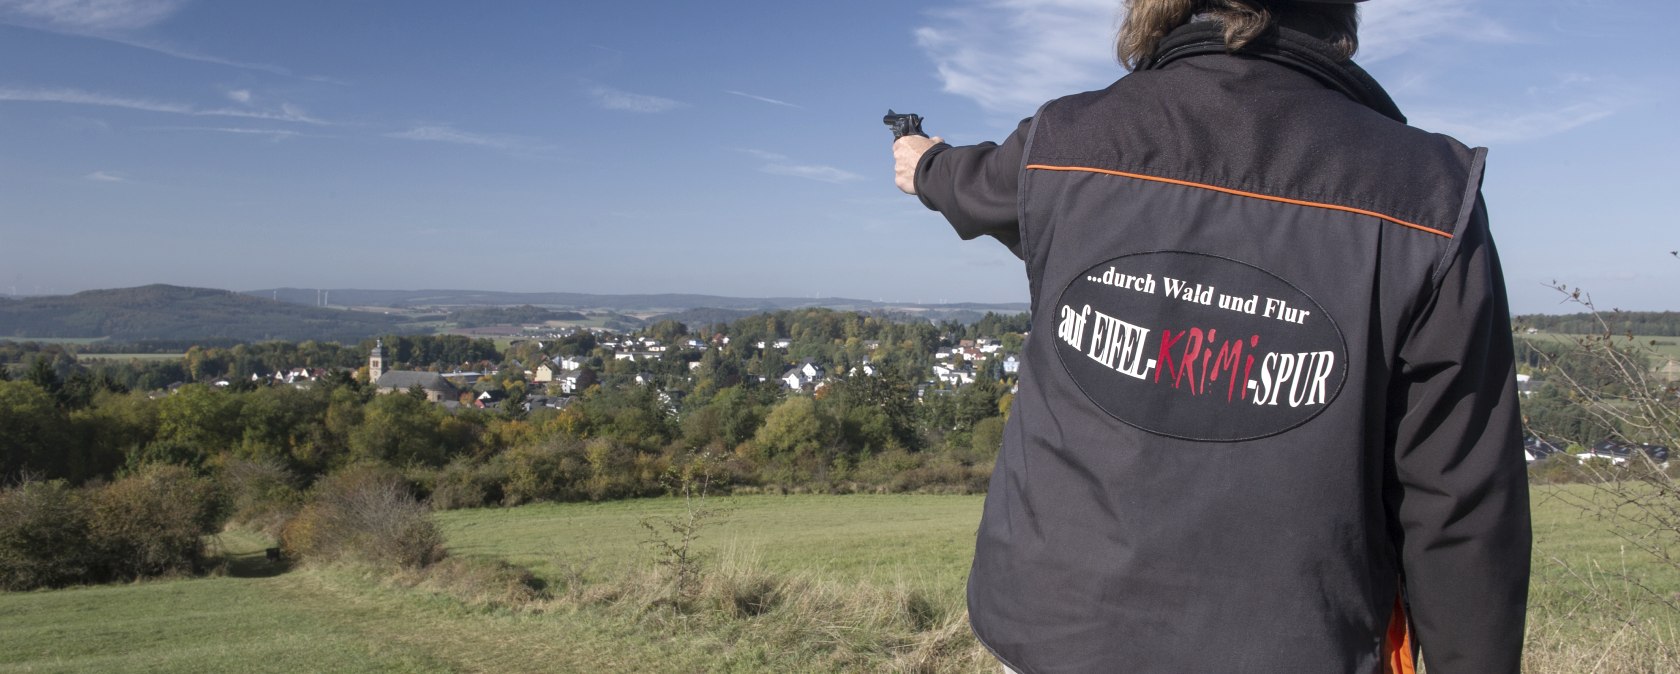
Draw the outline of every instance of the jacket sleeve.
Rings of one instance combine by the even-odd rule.
[[[931,148],[923,155],[915,174],[915,188],[924,205],[945,215],[960,237],[966,240],[985,235],[993,236],[1021,257],[1018,217],[1018,186],[1024,159],[1024,150],[1032,121],[1029,117],[1001,145],[989,142],[968,146],[955,147],[941,143]]]
[[[1432,297],[1427,301],[1400,347],[1390,411],[1394,469],[1389,500],[1390,514],[1398,522],[1403,581],[1419,649],[1431,674],[1519,672],[1530,565],[1530,518],[1511,334],[1502,274],[1488,230],[1485,208],[1479,197]]]

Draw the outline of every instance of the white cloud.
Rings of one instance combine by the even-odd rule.
[[[1107,85],[1123,73],[1111,49],[1120,16],[1116,0],[978,0],[929,12],[931,23],[915,30],[917,43],[935,64],[944,91],[974,100],[986,111],[1016,119],[1032,114],[1040,104],[1052,98]]]
[[[734,90],[724,90],[724,92],[730,94],[766,103],[798,109],[803,109],[803,107],[793,103]]]
[[[343,84],[341,80],[320,76],[299,75],[283,67],[270,64],[240,61],[207,54],[145,37],[146,29],[166,20],[187,4],[187,0],[0,0],[0,23],[65,35],[100,40],[153,52],[180,59],[208,63],[325,83]]]
[[[263,136],[275,141],[312,135],[290,130],[243,127],[211,127],[189,126],[158,126],[156,127],[140,127],[146,129],[172,131],[198,131],[229,134]]]
[[[24,89],[0,87],[0,101],[61,103],[123,108],[146,111],[182,114],[193,114],[194,109],[189,106],[166,102],[104,94],[64,88],[54,89]]]
[[[1439,41],[1498,43],[1511,42],[1517,39],[1515,33],[1500,23],[1477,12],[1474,7],[1477,3],[1470,0],[1406,0],[1402,2],[1375,2],[1361,5],[1360,47],[1357,59],[1363,63],[1374,63],[1418,49],[1425,49]]]
[[[1549,109],[1536,109],[1526,106],[1520,111],[1500,109],[1421,108],[1409,116],[1411,123],[1421,128],[1450,135],[1472,145],[1486,145],[1529,141],[1564,132],[1612,116],[1622,107],[1618,101],[1605,97],[1594,97],[1565,104]]]
[[[56,28],[75,31],[100,32],[132,30],[151,26],[169,17],[186,4],[184,0],[0,0],[0,22],[13,23],[42,23]]]
[[[241,61],[203,53],[198,51],[157,41],[111,34],[83,33],[70,33],[83,37],[103,40],[131,47],[145,50],[184,60],[220,65],[239,69],[263,72],[286,77],[291,77],[314,82],[343,85],[348,83],[340,79],[317,75],[301,75],[281,66],[265,63]]]
[[[152,112],[199,116],[234,117],[322,125],[328,122],[307,115],[302,109],[289,105],[282,106],[281,112],[223,108],[206,109],[179,103],[99,93],[67,88],[28,88],[0,87],[0,101],[70,104],[120,108]]]
[[[821,165],[804,165],[777,163],[771,163],[760,168],[765,173],[803,178],[818,181],[838,184],[858,181],[864,179],[860,175],[834,167]]]
[[[1438,96],[1433,100],[1408,107],[1409,121],[1418,127],[1451,135],[1472,145],[1487,145],[1530,141],[1561,133],[1607,118],[1638,103],[1647,97],[1647,89],[1614,79],[1605,80],[1578,72],[1561,72],[1544,81],[1523,86],[1508,86],[1503,93],[1488,93],[1472,97]],[[1476,101],[1467,106],[1462,100]]]
[[[96,171],[84,176],[85,179],[101,182],[127,182],[127,179],[118,174],[104,171]]]
[[[756,149],[740,149],[739,151],[764,161],[758,170],[769,174],[796,177],[823,182],[838,184],[863,180],[863,176],[835,167],[822,165],[794,163],[789,157],[778,153]]]
[[[1122,13],[1116,0],[963,0],[928,13],[929,22],[915,31],[917,43],[934,63],[944,91],[976,101],[984,110],[1013,119],[1030,115],[1041,103],[1056,97],[1105,86],[1124,73],[1112,51]],[[1516,41],[1515,32],[1477,11],[1475,0],[1407,0],[1362,4],[1360,62],[1375,62],[1447,41],[1493,43]]]
[[[399,139],[432,142],[438,142],[481,147],[508,152],[527,151],[539,148],[531,139],[519,136],[500,134],[487,134],[462,131],[447,125],[418,125],[405,131],[383,134],[387,137]]]
[[[618,110],[641,113],[660,113],[680,108],[687,107],[686,103],[663,97],[631,93],[607,87],[597,86],[590,90],[590,95],[600,107],[610,110]]]
[[[229,99],[242,104],[250,104],[252,97],[251,91],[247,89],[228,90],[226,94]]]

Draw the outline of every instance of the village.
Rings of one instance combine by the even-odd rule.
[[[597,327],[563,327],[533,326],[505,339],[505,359],[450,364],[401,362],[382,338],[367,351],[365,367],[348,373],[380,393],[411,392],[451,412],[464,408],[521,413],[547,408],[564,409],[594,384],[632,384],[654,387],[674,412],[711,363],[712,367],[739,372],[740,383],[772,385],[787,395],[820,395],[837,377],[876,377],[883,372],[877,358],[888,351],[902,373],[910,363],[916,399],[949,394],[983,379],[1012,382],[1020,366],[1020,348],[1026,332],[970,337],[955,336],[948,330],[925,342],[938,342],[911,353],[903,353],[903,344],[886,344],[880,339],[825,340],[839,344],[826,344],[780,336],[743,341],[718,328],[702,334],[652,335],[645,331],[623,332]],[[304,388],[345,368],[288,366],[260,372],[229,373],[204,382],[216,387],[285,386]],[[832,354],[827,356],[798,355],[814,352]]]

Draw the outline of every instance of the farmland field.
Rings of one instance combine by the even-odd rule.
[[[244,532],[223,536],[235,561],[228,576],[0,595],[0,672],[160,672],[731,671],[735,672],[901,670],[996,672],[961,629],[962,586],[981,496],[813,496],[713,498],[705,507],[718,511],[697,537],[705,572],[741,581],[773,579],[782,596],[772,609],[734,616],[709,603],[687,616],[658,608],[659,587],[636,588],[657,566],[649,528],[686,513],[680,500],[664,499],[443,512],[436,516],[454,556],[470,560],[507,559],[545,578],[555,599],[525,609],[473,603],[451,594],[354,567],[294,570],[272,576],[259,557],[266,540]],[[1590,494],[1588,487],[1535,487],[1535,556],[1530,621],[1530,672],[1584,671],[1604,657],[1603,671],[1654,671],[1651,656],[1629,661],[1620,651],[1674,646],[1679,613],[1638,599],[1680,594],[1680,574],[1635,550],[1574,504]],[[946,644],[920,665],[907,656],[922,643],[894,629]],[[906,610],[930,617],[913,628],[893,627]]]
[[[1634,335],[1630,339],[1625,335],[1617,335],[1615,342],[1618,346],[1625,344],[1637,346],[1647,350],[1659,359],[1655,365],[1662,365],[1662,359],[1680,359],[1680,337],[1668,336]],[[1517,334],[1518,338],[1569,345],[1576,344],[1584,335],[1565,334],[1540,331],[1533,334]]]

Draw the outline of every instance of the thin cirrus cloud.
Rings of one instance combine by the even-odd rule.
[[[740,151],[765,161],[758,169],[768,174],[802,178],[822,182],[837,184],[855,182],[864,179],[860,175],[831,166],[795,163],[786,156],[777,153],[754,149],[745,149]]]
[[[1002,116],[1005,121],[1032,114],[1045,100],[1105,86],[1123,73],[1111,49],[1122,14],[1113,0],[963,0],[929,12],[930,22],[914,31],[917,43],[934,64],[944,91],[974,101],[986,112]],[[1461,136],[1467,141],[1481,143],[1524,141],[1558,133],[1608,117],[1626,105],[1625,97],[1577,89],[1571,92],[1556,92],[1545,100],[1491,100],[1483,93],[1477,106],[1436,107],[1407,105],[1416,125]],[[1523,41],[1517,31],[1481,13],[1473,0],[1409,0],[1362,4],[1360,62],[1373,63],[1446,44],[1503,44]],[[1441,94],[1436,72],[1414,69],[1398,82],[1407,93],[1423,97]],[[1433,65],[1422,61],[1418,65],[1426,70]]]
[[[672,99],[657,96],[633,93],[597,85],[589,90],[589,94],[596,104],[604,109],[643,113],[660,113],[686,107],[688,104]]]
[[[725,93],[774,105],[798,109],[804,109],[800,105],[776,99],[743,92],[735,90],[724,90]]]
[[[101,170],[85,175],[84,178],[90,180],[98,182],[110,182],[115,183],[128,182],[128,179],[118,174]]]
[[[195,116],[234,117],[327,126],[328,122],[310,116],[302,108],[289,104],[282,105],[279,111],[221,108],[204,108],[180,103],[100,93],[68,88],[32,88],[0,87],[0,101],[81,105],[118,108],[149,112]]]
[[[1492,43],[1516,42],[1517,36],[1510,28],[1477,12],[1471,0],[1407,0],[1403,2],[1370,3],[1361,6],[1359,60],[1363,63],[1376,63],[1444,41]]]
[[[279,129],[244,127],[169,126],[158,126],[156,127],[141,127],[145,129],[164,131],[182,131],[203,132],[264,137],[273,142],[313,135],[286,129]]]
[[[987,112],[1014,118],[1030,115],[1044,100],[1102,86],[1121,74],[1111,48],[1118,21],[1117,3],[1112,0],[975,0],[930,11],[930,23],[914,30],[916,42],[934,63],[944,91],[972,100]]]
[[[1526,142],[1565,132],[1609,117],[1632,105],[1639,96],[1615,85],[1576,73],[1560,75],[1552,85],[1529,87],[1519,101],[1504,103],[1501,107],[1419,106],[1410,113],[1413,123],[1423,128],[1448,134],[1470,144],[1487,145]]]
[[[1617,112],[1617,106],[1603,100],[1587,100],[1568,104],[1560,108],[1548,110],[1509,111],[1465,109],[1427,109],[1413,114],[1411,120],[1419,127],[1450,135],[1472,145],[1487,145],[1529,141],[1557,134],[1609,117]]]
[[[281,66],[225,58],[163,42],[144,36],[146,29],[163,22],[187,5],[187,0],[0,0],[0,24],[78,37],[105,41],[185,60],[208,63],[325,83],[344,84],[341,80],[324,76],[301,75]]]
[[[543,149],[535,140],[526,137],[506,134],[489,134],[463,131],[448,125],[418,125],[404,131],[383,134],[390,138],[415,141],[444,143],[486,148],[506,152],[525,152]]]
[[[67,31],[102,32],[131,30],[149,27],[172,15],[186,4],[185,0],[0,0],[0,20],[9,23],[37,23]]]
[[[1031,114],[1043,102],[1062,95],[1103,87],[1123,74],[1112,49],[1123,14],[1114,0],[964,0],[929,12],[930,22],[914,31],[917,44],[934,63],[944,91],[975,101],[983,110],[1013,119]],[[1403,2],[1372,3],[1362,9],[1360,61],[1380,61],[1446,41],[1493,43],[1516,41],[1515,32],[1478,12],[1471,0],[1407,0]]]

